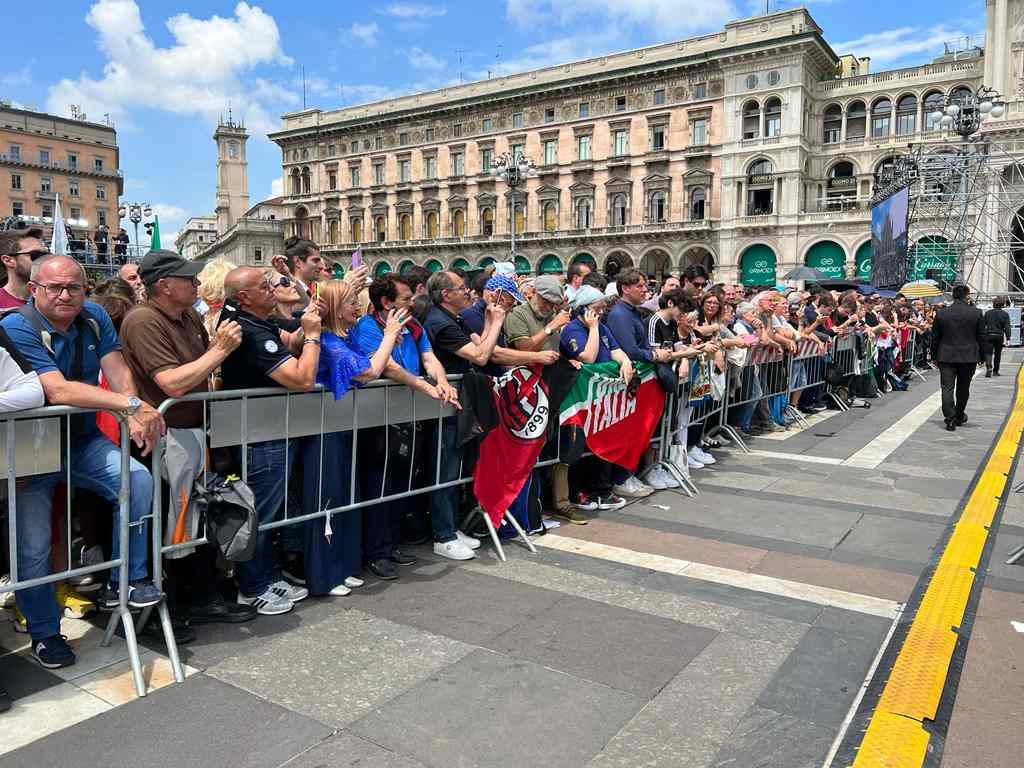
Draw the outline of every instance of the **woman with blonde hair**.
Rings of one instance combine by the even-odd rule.
[[[349,283],[338,279],[317,283],[322,314],[321,352],[317,381],[339,399],[351,388],[378,378],[389,365],[391,353],[410,316],[406,310],[393,310],[388,314],[380,347],[370,357],[358,352],[349,334],[362,313],[358,294]],[[362,568],[362,516],[360,511],[355,510],[308,521],[304,528],[304,542],[306,585],[313,595],[343,596],[364,583],[357,577]],[[352,431],[329,433],[311,438],[302,450],[304,514],[345,506],[351,503],[352,449]]]
[[[200,282],[198,293],[201,300],[206,306],[206,311],[199,310],[205,326],[212,339],[215,334],[225,297],[224,281],[228,273],[235,268],[234,264],[224,259],[218,259],[210,260],[203,268],[197,277]]]

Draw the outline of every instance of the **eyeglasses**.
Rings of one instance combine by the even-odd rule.
[[[289,277],[285,276],[281,276],[278,280],[276,284],[273,284],[273,287],[291,287],[292,281]]]
[[[30,256],[31,262],[53,254],[50,250],[40,250],[36,250],[16,252],[6,255],[15,256],[26,255]]]
[[[32,283],[38,287],[43,288],[48,296],[55,299],[60,297],[62,293],[66,291],[72,297],[78,296],[84,293],[85,286],[77,283],[59,284],[54,284]]]

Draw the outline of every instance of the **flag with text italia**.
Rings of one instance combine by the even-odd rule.
[[[573,386],[562,401],[559,420],[562,425],[575,425],[583,430],[589,450],[600,458],[632,471],[636,468],[651,439],[664,409],[665,394],[656,377],[654,366],[647,363],[635,363],[635,374],[640,383],[632,398],[620,375],[617,361],[584,365],[578,373]]]

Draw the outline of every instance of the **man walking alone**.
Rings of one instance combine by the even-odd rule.
[[[947,431],[955,431],[956,427],[967,422],[966,407],[970,393],[970,384],[976,368],[981,359],[981,351],[984,338],[984,323],[981,311],[967,303],[970,291],[966,285],[956,285],[952,292],[954,303],[938,312],[933,326],[931,351],[933,359],[939,364],[942,396],[942,409]]]

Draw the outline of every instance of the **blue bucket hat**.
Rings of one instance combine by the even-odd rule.
[[[485,290],[496,291],[504,291],[513,297],[516,301],[520,303],[524,301],[523,297],[519,291],[516,282],[510,277],[503,275],[494,275],[489,279],[485,285]]]

